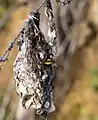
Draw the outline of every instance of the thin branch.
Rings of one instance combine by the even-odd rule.
[[[47,0],[43,0],[42,2],[36,10],[37,11],[39,11],[44,5],[46,1]],[[41,1],[40,0],[40,2],[41,2]]]
[[[2,63],[8,60],[8,56],[15,44],[23,29],[22,29],[16,37],[10,44],[9,46],[4,53],[0,58],[0,63]]]

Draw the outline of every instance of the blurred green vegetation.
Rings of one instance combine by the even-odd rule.
[[[0,20],[2,17],[12,5],[16,3],[16,1],[14,0],[15,1],[11,0],[0,0]]]
[[[91,74],[93,78],[92,81],[92,85],[91,83],[92,86],[92,90],[93,88],[94,92],[98,92],[98,67],[93,67],[91,70]]]
[[[2,86],[0,84],[0,105],[1,105],[3,98],[5,94],[7,84],[6,86],[6,84]]]
[[[14,0],[0,0],[0,6],[3,6],[4,8],[8,8],[13,4],[17,1],[16,0],[12,1]]]
[[[6,11],[6,8],[2,6],[0,6],[0,18],[2,18],[2,17]]]

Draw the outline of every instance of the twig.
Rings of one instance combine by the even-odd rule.
[[[43,1],[36,10],[37,11],[38,11],[42,8],[46,1],[47,0],[43,0]],[[41,1],[40,0],[40,2],[41,2]]]
[[[4,53],[0,58],[0,63],[2,63],[8,60],[8,56],[10,52],[14,46],[16,42],[16,41],[20,35],[23,29],[22,29],[17,36],[10,44],[9,46]]]

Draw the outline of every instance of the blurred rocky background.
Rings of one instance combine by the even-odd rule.
[[[98,0],[70,0],[72,1],[69,5],[63,6],[60,5],[54,1],[52,1],[55,16],[55,20],[58,31],[58,40],[57,45],[58,49],[57,56],[57,62],[59,66],[57,70],[57,74],[54,81],[54,100],[56,108],[55,112],[49,116],[49,119],[54,120],[98,120]],[[13,75],[12,66],[18,51],[16,45],[11,52],[9,60],[1,65],[0,68],[0,120],[35,120],[40,119],[35,115],[34,110],[26,110],[21,106],[21,102],[15,90],[15,83],[13,79]],[[40,1],[38,0],[0,0],[0,56],[2,55],[9,44],[17,35],[21,29],[28,14],[31,10],[36,8],[39,5]],[[46,20],[42,9],[41,13],[42,17],[41,27],[44,34],[47,30],[47,20]]]

